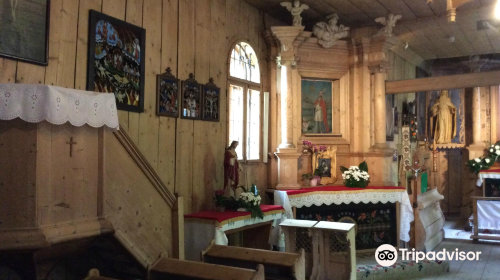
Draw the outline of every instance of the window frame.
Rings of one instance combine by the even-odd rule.
[[[226,123],[226,145],[228,146],[232,140],[229,137],[230,121],[229,117],[230,101],[229,97],[231,89],[231,85],[237,86],[243,88],[243,122],[244,126],[243,133],[243,143],[239,143],[242,147],[242,158],[237,161],[247,164],[256,164],[263,161],[263,156],[262,152],[263,146],[263,97],[262,84],[261,65],[260,60],[252,45],[245,41],[240,40],[233,44],[229,52],[228,59],[228,72],[226,98],[227,102],[226,111],[227,118]],[[260,83],[231,76],[231,56],[232,52],[237,45],[242,43],[248,44],[253,49],[258,63],[260,79]],[[248,98],[249,90],[254,90],[259,92],[259,141],[259,158],[248,160],[247,157],[247,145],[248,137],[247,139],[248,127],[247,119],[248,109]]]

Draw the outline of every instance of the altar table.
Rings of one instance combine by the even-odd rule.
[[[313,205],[320,206],[324,204],[328,206],[334,204],[339,205],[343,203],[347,204],[352,203],[358,204],[362,203],[366,204],[371,203],[399,203],[399,239],[408,242],[410,239],[409,230],[410,232],[410,224],[414,219],[412,206],[405,188],[401,187],[383,187],[371,186],[364,188],[350,188],[343,186],[324,186],[322,187],[306,188],[298,190],[288,190],[280,191],[276,190],[274,193],[274,204],[283,206],[286,214],[283,220],[294,217],[293,207],[299,208],[304,207],[310,207]]]
[[[269,235],[271,230],[271,226],[274,222],[278,223],[282,218],[285,211],[283,207],[278,205],[260,205],[262,211],[264,215],[263,219],[258,218],[252,219],[250,212],[227,211],[223,212],[210,211],[206,211],[184,215],[185,239],[185,251],[187,260],[201,260],[201,251],[206,249],[214,239],[216,245],[228,245],[228,240],[226,234],[245,230],[258,229],[252,232],[252,241],[256,244],[267,244],[269,248]],[[274,227],[279,230],[278,226]]]
[[[482,170],[478,173],[478,178],[476,184],[479,188],[482,184],[483,186],[483,181],[486,179],[500,179],[500,168],[490,168],[492,169]]]

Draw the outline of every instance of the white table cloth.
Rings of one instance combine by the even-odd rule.
[[[485,229],[492,233],[496,234],[500,233],[500,201],[477,200],[478,228],[481,234]]]

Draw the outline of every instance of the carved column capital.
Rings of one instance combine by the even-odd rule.
[[[387,62],[383,62],[377,65],[370,65],[369,68],[371,74],[382,73],[387,73],[387,71],[391,69],[389,63]]]
[[[351,64],[354,65],[367,65],[369,60],[370,43],[370,39],[368,38],[356,38],[358,39],[353,39],[350,48]]]
[[[479,56],[473,56],[469,61],[463,62],[461,63],[466,66],[470,69],[471,73],[479,73],[483,67],[484,66],[488,63],[489,60],[487,59],[480,59]]]
[[[270,28],[275,39],[279,44],[279,53],[281,57],[281,65],[290,65],[293,67],[297,65],[298,58],[296,56],[298,48],[303,41],[308,37],[304,36],[301,36],[304,31],[304,26],[274,26]]]

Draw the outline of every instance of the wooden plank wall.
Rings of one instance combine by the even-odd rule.
[[[227,66],[230,47],[238,40],[248,41],[258,54],[263,77],[267,77],[267,47],[262,36],[265,27],[283,24],[241,0],[85,0],[73,1],[51,0],[49,51],[49,65],[45,67],[0,58],[0,83],[37,83],[82,89],[86,86],[88,27],[89,9],[93,9],[142,27],[146,29],[145,112],[140,114],[119,111],[120,122],[171,191],[185,196],[185,213],[212,208],[212,191],[223,186],[223,155],[226,142],[226,100]],[[211,76],[221,89],[221,121],[217,123],[159,117],[155,113],[156,75],[163,73],[168,66],[180,80],[188,79],[189,73],[194,74],[199,83],[206,84]],[[246,181],[257,184],[262,192],[267,186],[266,166],[262,163],[245,167],[246,174],[241,175]],[[263,91],[268,91],[268,81],[262,78]],[[43,133],[52,133],[49,129]]]

